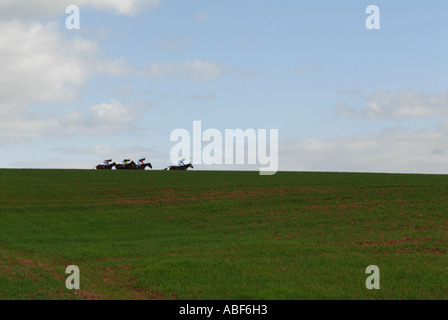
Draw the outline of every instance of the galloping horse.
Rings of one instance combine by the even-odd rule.
[[[190,162],[189,164],[177,166],[170,166],[164,169],[165,170],[186,170],[190,167],[193,168],[193,166]]]
[[[105,169],[110,170],[112,169],[112,167],[116,166],[116,163],[114,162],[107,165],[101,164],[100,164],[93,168],[99,170],[101,169]]]
[[[152,167],[151,163],[147,162],[149,163],[145,163],[141,165],[136,166],[135,168],[131,168],[131,169],[144,170],[145,170],[146,167],[152,168]]]
[[[130,163],[126,165],[122,164],[118,164],[116,165],[116,169],[120,169],[137,170],[145,170],[146,167],[152,168],[152,167],[151,163],[145,163],[141,165],[137,165],[134,161],[131,161]]]
[[[137,166],[134,161],[132,161],[126,165],[124,164],[117,164],[116,167],[117,170],[122,169],[135,169]]]

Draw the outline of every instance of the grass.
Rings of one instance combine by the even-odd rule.
[[[258,172],[166,171],[23,170],[0,170],[0,299],[286,299],[447,299],[448,244],[447,175],[280,172],[273,176],[260,176]],[[81,290],[71,291],[65,288],[65,268],[71,264],[78,265],[81,273]],[[366,269],[370,264],[380,267],[381,290],[366,290]]]

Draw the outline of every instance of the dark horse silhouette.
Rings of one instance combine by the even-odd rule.
[[[152,168],[152,167],[151,163],[147,162],[149,163],[145,163],[141,165],[138,165],[134,168],[133,169],[141,170],[145,170],[146,167]]]
[[[116,167],[117,170],[124,169],[132,169],[136,167],[137,166],[134,161],[131,161],[131,162],[125,165],[126,164],[117,164]]]
[[[189,164],[176,166],[170,166],[164,169],[165,170],[186,170],[190,167],[193,168],[193,166],[190,162]]]
[[[137,165],[134,161],[131,161],[130,163],[126,165],[122,164],[118,164],[116,165],[116,169],[121,170],[119,169],[136,170],[145,170],[146,167],[152,168],[152,166],[150,162],[141,165]]]
[[[116,167],[116,163],[114,162],[107,165],[101,164],[100,164],[93,168],[98,170],[102,169],[104,169],[111,170],[115,165]]]

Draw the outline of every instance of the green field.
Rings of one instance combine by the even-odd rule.
[[[0,170],[0,299],[270,299],[448,299],[448,175],[280,172],[272,176],[260,176],[258,172],[194,171],[14,170]],[[68,290],[65,286],[65,267],[74,264],[80,268],[80,290]],[[368,265],[377,265],[380,270],[381,286],[380,290],[367,290],[365,283],[368,276],[365,271]]]

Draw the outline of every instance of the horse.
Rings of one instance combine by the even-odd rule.
[[[176,166],[170,166],[164,169],[165,170],[186,170],[190,167],[193,168],[193,166],[190,162],[189,164]]]
[[[118,164],[115,166],[117,170],[124,169],[136,169],[137,166],[134,161],[131,161],[131,162],[125,165],[126,164]]]
[[[100,164],[94,167],[94,169],[101,170],[99,169],[104,169],[111,170],[115,165],[116,167],[116,163],[114,162],[107,165],[101,164]]]
[[[145,170],[146,167],[152,168],[152,167],[151,163],[147,162],[149,163],[145,163],[141,165],[136,166],[135,168],[131,168],[131,169],[144,170]]]

